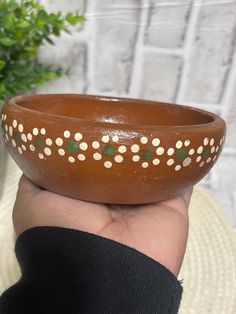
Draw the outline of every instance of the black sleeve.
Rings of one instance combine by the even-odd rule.
[[[22,271],[22,276],[19,282],[4,292],[0,299],[0,314],[7,314],[73,314],[147,314],[170,314],[178,312],[182,291],[181,284],[170,271],[157,262],[134,249],[110,240],[81,231],[52,227],[37,227],[26,231],[19,237],[16,243],[16,255]]]

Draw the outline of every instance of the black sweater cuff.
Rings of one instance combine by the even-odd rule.
[[[177,313],[182,293],[182,287],[173,274],[159,263],[132,248],[92,234],[75,230],[51,227],[38,227],[25,231],[18,239],[16,245],[16,255],[22,271],[22,276],[19,282],[5,292],[0,299],[0,314],[9,314],[27,313],[35,314],[70,314],[74,313],[89,314],[138,314]]]

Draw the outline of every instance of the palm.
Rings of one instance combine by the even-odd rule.
[[[164,265],[177,275],[181,265],[186,245],[188,229],[188,215],[187,211],[190,199],[191,192],[186,193],[172,200],[148,205],[142,205],[136,206],[130,205],[108,205],[86,202],[69,198],[39,189],[23,177],[21,183],[14,210],[14,223],[16,231],[18,234],[27,229],[36,226],[57,226],[71,228],[91,233],[111,239],[134,248],[158,261]]]

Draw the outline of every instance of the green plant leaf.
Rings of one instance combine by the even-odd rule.
[[[17,27],[19,28],[26,29],[24,28],[29,28],[30,27],[30,23],[28,21],[24,20],[21,20],[17,23]]]
[[[79,22],[85,21],[85,17],[82,15],[78,14],[74,14],[70,12],[66,15],[66,19],[68,23],[69,22],[71,25],[75,25]]]
[[[38,19],[40,19],[46,21],[48,20],[48,15],[46,11],[42,9],[40,9],[38,13]]]
[[[0,71],[5,67],[6,63],[6,61],[2,60],[0,60]]]
[[[0,82],[0,94],[4,94],[6,90],[5,85],[4,84]]]
[[[45,39],[49,44],[54,45],[54,44],[53,40],[48,37],[45,38]]]
[[[14,16],[12,15],[9,15],[5,16],[2,23],[6,30],[10,30],[14,25]]]
[[[3,37],[1,38],[0,36],[0,44],[1,44],[6,47],[10,47],[16,44],[17,42],[17,41],[8,37]]]

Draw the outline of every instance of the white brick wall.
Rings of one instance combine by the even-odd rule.
[[[165,1],[153,0],[150,1],[149,16],[147,22],[145,37],[145,44],[161,48],[180,48],[183,46],[189,17],[190,17],[192,0],[181,1],[171,0]]]
[[[142,84],[142,89],[140,92],[140,98],[159,99],[164,101],[175,102],[177,90],[178,88],[179,74],[181,69],[182,63],[182,58],[175,56],[170,56],[166,54],[156,53],[153,52],[145,54],[144,61],[142,65],[143,69]]]
[[[204,181],[206,185],[224,209],[232,223],[236,228],[236,188],[235,184],[236,164],[236,104],[236,1],[224,0],[120,0],[87,0],[82,1],[76,0],[40,0],[51,10],[60,10],[64,12],[81,8],[87,16],[87,21],[83,26],[75,27],[72,37],[64,34],[55,47],[46,47],[40,50],[40,60],[46,63],[50,63],[72,68],[72,74],[70,78],[63,78],[40,90],[40,92],[64,92],[101,94],[106,95],[146,98],[192,105],[215,112],[223,116],[228,124],[228,133],[226,145],[223,155],[213,170]]]

